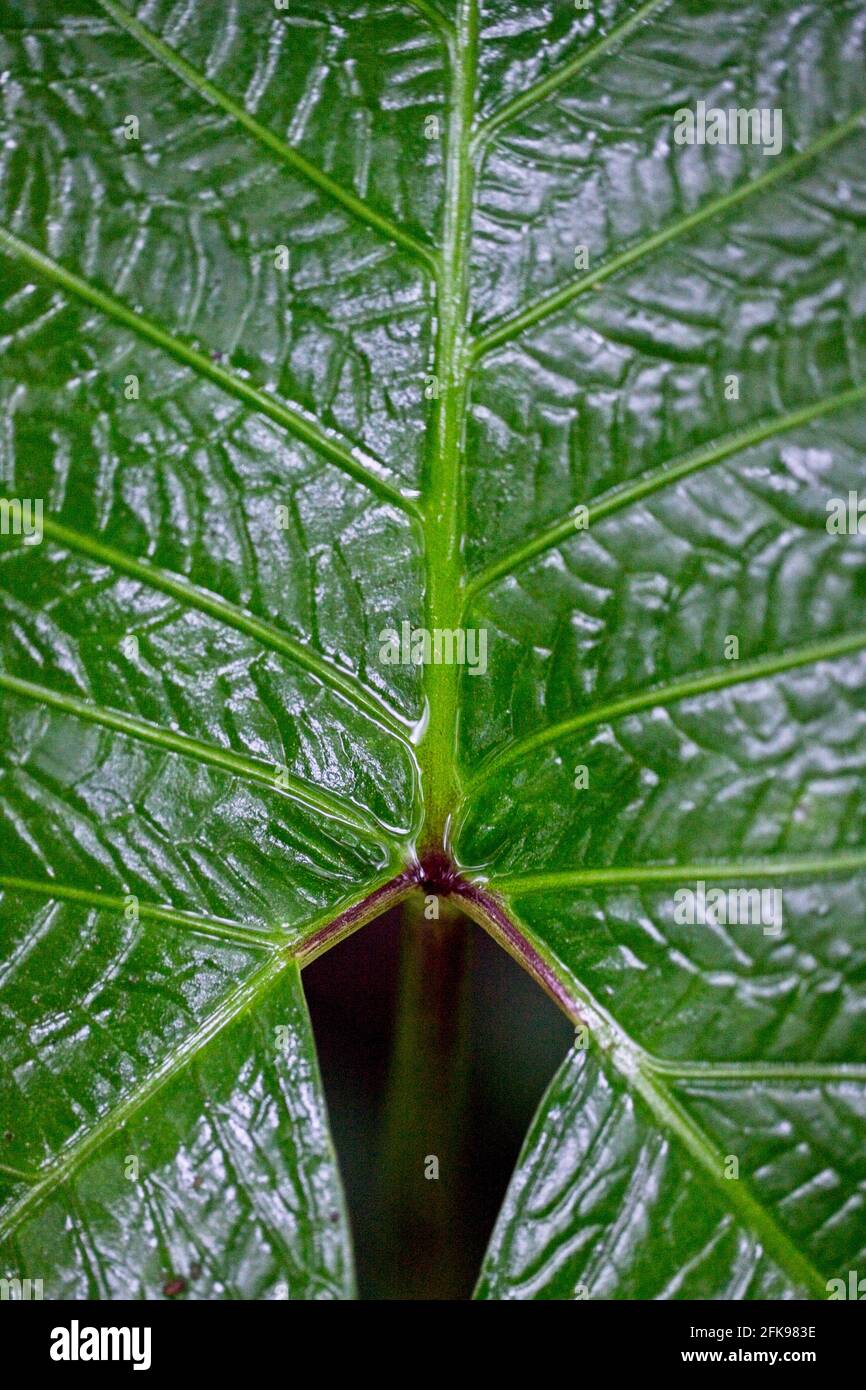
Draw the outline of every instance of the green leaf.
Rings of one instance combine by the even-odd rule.
[[[13,1268],[36,1271],[53,1298],[144,1298],[188,1292],[202,1298],[345,1298],[351,1290],[351,1260],[340,1187],[323,1112],[314,1050],[297,970],[276,971],[270,962],[253,971],[155,1066],[145,1063],[143,1084],[96,1118],[96,1096],[85,1095],[80,1070],[70,1065],[32,1092],[41,1123],[14,1152],[25,1159],[52,1152],[51,1123],[61,1130],[64,1109],[89,1107],[91,1121],[31,1183],[3,1174],[9,1204],[4,1217],[11,1232],[5,1253]],[[158,993],[153,1028],[166,1028],[170,992],[218,973],[213,960],[201,951],[181,964],[181,973]],[[129,1007],[121,994],[111,1013],[121,1039],[125,1030],[142,1045],[147,1025],[146,1009]],[[121,1067],[120,1048],[98,1050],[90,1037],[90,1056],[77,1058],[78,1065]],[[42,955],[53,938],[65,935],[73,953],[83,926],[79,916],[47,933]],[[86,924],[94,944],[111,930],[111,919],[101,912]],[[44,1065],[57,1054],[43,1044],[37,1057],[15,1058],[20,1067]],[[244,977],[244,951],[218,965]],[[49,1103],[54,1087],[65,1097],[65,1106]]]
[[[539,1111],[489,1250],[478,1292],[485,1297],[815,1297],[866,1257],[862,1132],[866,1109],[864,708],[866,547],[827,528],[827,504],[861,485],[866,394],[863,1],[598,0],[588,10],[499,0],[346,5],[124,6],[116,0],[13,0],[0,26],[4,94],[0,192],[3,381],[2,494],[45,504],[40,543],[3,517],[0,1057],[2,1261],[55,1296],[190,1296],[347,1297],[352,1289],[348,1233],[297,967],[414,889],[452,892],[586,1030]],[[676,112],[698,104],[781,112],[782,145],[676,143]],[[781,927],[678,920],[676,894],[699,885],[782,892]],[[384,661],[382,631],[403,626],[484,635],[483,662]]]
[[[792,1242],[781,1240],[757,1202],[739,1213],[721,1190],[708,1187],[689,1160],[688,1150],[660,1126],[651,1111],[633,1096],[621,1077],[608,1077],[597,1061],[582,1054],[565,1062],[535,1122],[490,1247],[478,1291],[485,1298],[626,1299],[784,1299],[791,1285],[787,1272],[802,1266],[803,1283],[808,1280],[808,1269]],[[803,1126],[793,1132],[803,1139],[807,1132]],[[741,1144],[742,1130],[732,1137]]]

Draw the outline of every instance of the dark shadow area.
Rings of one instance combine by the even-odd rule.
[[[527,974],[478,926],[461,917],[457,925],[463,990],[446,980],[445,1008],[463,1016],[463,1065],[453,1059],[454,1078],[432,1057],[427,1073],[416,1067],[395,1100],[392,1078],[401,966],[401,940],[413,927],[398,907],[354,934],[304,969],[303,980],[314,1030],[329,1112],[352,1222],[360,1298],[367,1299],[418,1298],[470,1298],[490,1234],[534,1111],[574,1038],[570,1023]],[[453,1100],[456,1134],[444,1139],[439,1108]],[[394,1177],[394,1137],[387,1138],[396,1117],[406,1135]],[[442,1163],[438,1178],[429,1176],[436,1155]]]

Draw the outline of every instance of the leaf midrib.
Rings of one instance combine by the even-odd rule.
[[[437,323],[434,372],[440,386],[430,431],[426,474],[422,493],[425,570],[425,620],[428,631],[458,628],[463,608],[463,484],[462,469],[469,370],[467,335],[471,225],[475,169],[470,150],[474,111],[478,34],[477,0],[459,0],[454,36],[449,41],[450,75],[442,268],[437,284]],[[446,836],[448,820],[459,797],[456,749],[458,714],[459,667],[455,664],[426,663],[423,673],[428,720],[418,751],[425,796],[423,836],[441,846]]]

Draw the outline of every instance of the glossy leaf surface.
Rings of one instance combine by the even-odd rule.
[[[863,1200],[866,578],[864,538],[827,529],[827,504],[862,485],[866,398],[864,2],[803,0],[599,0],[587,10],[506,0],[267,6],[10,0],[1,21],[2,495],[44,502],[42,541],[3,534],[0,1077],[3,1259],[54,1296],[157,1296],[180,1277],[189,1297],[346,1297],[353,1290],[348,1236],[297,964],[410,889],[404,867],[447,842],[485,924],[520,953],[588,1034],[551,1086],[516,1173],[478,1285],[483,1297],[814,1298],[866,1257]],[[782,893],[780,926],[679,921],[674,895],[699,884]],[[700,104],[776,113],[779,152],[754,143],[677,144],[676,112]],[[381,632],[404,625],[485,635],[485,665],[385,662]]]

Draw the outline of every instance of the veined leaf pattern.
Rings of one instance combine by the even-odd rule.
[[[425,854],[449,849],[465,908],[526,963],[586,1034],[551,1085],[512,1183],[478,1286],[482,1297],[818,1298],[864,1254],[864,711],[866,548],[825,526],[827,500],[857,492],[866,442],[863,236],[866,213],[863,1],[596,0],[589,8],[502,0],[199,4],[9,0],[0,23],[4,137],[0,167],[3,378],[2,493],[44,502],[41,544],[3,535],[0,1070],[3,1259],[59,1297],[157,1296],[183,1271],[189,1297],[351,1297],[351,1246],[297,966],[414,889]],[[699,102],[781,112],[783,146],[676,144],[674,114]],[[782,930],[677,920],[673,895],[696,884],[783,892]],[[402,626],[484,632],[486,668],[382,663],[380,632]]]

